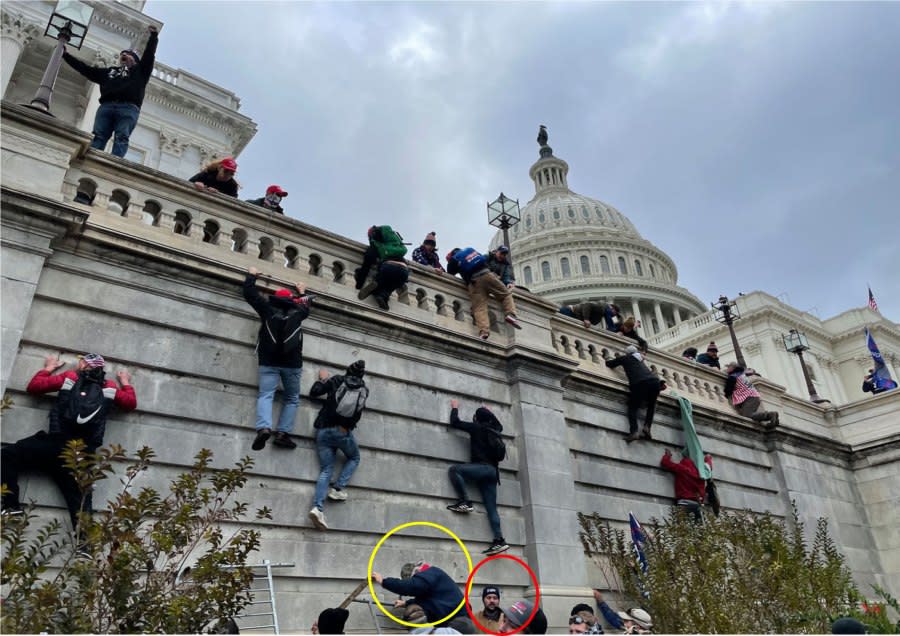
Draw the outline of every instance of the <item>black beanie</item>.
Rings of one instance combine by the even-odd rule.
[[[344,633],[344,627],[349,614],[348,609],[336,608],[329,608],[322,611],[318,619],[318,629],[320,634],[325,635],[338,635]]]
[[[489,594],[494,594],[499,598],[501,594],[500,592],[500,588],[496,586],[487,586],[483,588],[482,595],[482,600]]]
[[[348,366],[346,372],[347,375],[358,377],[362,377],[365,372],[365,360],[357,360]]]

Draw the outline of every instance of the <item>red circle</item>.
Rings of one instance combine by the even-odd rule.
[[[472,570],[467,580],[464,594],[466,610],[469,616],[477,627],[483,632],[496,636],[501,636],[501,632],[494,632],[487,629],[476,619],[469,602],[469,597],[472,581],[475,574],[481,566],[495,559],[509,559],[515,561],[525,569],[533,582],[536,593],[533,610],[524,624],[512,631],[504,633],[511,635],[517,634],[528,626],[535,616],[539,608],[540,596],[540,590],[538,581],[534,572],[523,560],[511,555],[503,554],[499,554],[484,559],[477,564]]]

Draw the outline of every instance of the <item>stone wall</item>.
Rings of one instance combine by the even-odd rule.
[[[242,499],[274,509],[274,520],[253,523],[264,535],[259,557],[296,566],[276,571],[280,622],[283,631],[305,631],[322,607],[336,605],[365,575],[369,553],[383,533],[406,521],[433,521],[457,532],[477,560],[491,538],[484,512],[461,518],[444,509],[453,498],[446,467],[467,458],[468,440],[446,426],[450,398],[460,398],[464,417],[487,403],[503,422],[510,453],[502,468],[499,502],[505,538],[538,574],[545,609],[553,626],[564,626],[569,608],[603,581],[581,553],[576,512],[596,512],[621,525],[630,509],[642,520],[667,513],[673,481],[657,467],[664,447],[681,447],[680,423],[674,395],[662,396],[653,442],[625,445],[625,378],[602,365],[602,350],[621,350],[628,342],[558,315],[551,304],[524,292],[516,296],[524,331],[518,332],[501,322],[495,306],[491,340],[482,342],[468,319],[469,303],[460,281],[413,266],[410,283],[387,313],[357,298],[348,272],[360,261],[363,245],[239,202],[199,194],[177,179],[82,148],[86,137],[64,126],[48,127],[30,113],[4,104],[2,381],[16,405],[3,420],[2,439],[10,442],[44,427],[52,398],[28,396],[23,389],[49,352],[71,361],[75,352],[98,351],[116,368],[130,368],[138,397],[138,410],[111,419],[105,440],[132,450],[147,444],[157,451],[158,463],[140,482],[162,488],[202,447],[212,448],[221,467],[251,453],[257,462]],[[648,359],[674,391],[692,399],[699,436],[713,455],[724,505],[785,515],[795,499],[805,519],[826,515],[859,583],[879,582],[898,594],[898,470],[897,396],[879,396],[879,409],[870,419],[859,405],[845,413],[792,398],[776,385],[763,383],[766,404],[783,412],[781,428],[766,434],[727,407],[720,374],[655,350]],[[304,281],[319,297],[305,326],[303,397],[296,422],[298,449],[251,452],[256,388],[256,316],[239,295],[243,272],[253,264],[267,272],[276,285]],[[312,441],[312,423],[317,406],[305,397],[319,367],[336,373],[358,357],[366,360],[371,397],[358,434],[363,459],[344,504],[327,505],[328,533],[313,530],[307,518],[318,468]],[[464,582],[467,564],[451,540],[432,532],[413,531],[394,538],[379,554],[376,567],[390,573],[409,559],[427,558]],[[29,476],[22,482],[24,498],[37,500],[41,514],[65,518],[61,497],[44,477]],[[505,589],[505,598],[534,594],[522,572],[506,562],[489,575]],[[245,236],[241,252],[229,240],[207,241],[196,230],[209,221]],[[42,136],[63,150],[45,170],[24,138]],[[72,203],[76,186],[87,177],[98,187],[94,207]],[[353,605],[350,630],[373,631],[365,605]],[[174,220],[179,211],[192,217],[191,228],[178,235]],[[94,499],[97,506],[113,495],[116,484],[107,482]],[[151,199],[161,208],[151,219],[140,212]],[[841,437],[842,417],[848,420],[848,439]]]

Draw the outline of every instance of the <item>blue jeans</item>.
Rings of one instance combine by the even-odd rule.
[[[130,135],[135,127],[140,113],[140,108],[134,104],[124,103],[101,103],[97,111],[93,128],[93,139],[90,146],[95,149],[104,150],[110,137],[114,135],[112,154],[118,157],[124,157],[128,149]]]
[[[257,415],[256,430],[267,428],[272,429],[272,415],[274,396],[280,380],[284,388],[283,397],[283,406],[278,422],[277,431],[289,433],[293,430],[295,416],[299,403],[301,368],[291,368],[259,366],[259,392],[257,404]]]
[[[497,509],[497,469],[489,464],[479,463],[454,464],[448,469],[450,480],[460,502],[472,503],[467,496],[465,483],[467,479],[476,483],[480,490],[491,528],[495,540],[503,539],[500,519]]]
[[[324,510],[324,502],[329,486],[334,467],[336,453],[339,449],[345,456],[346,460],[335,486],[338,490],[346,487],[360,462],[359,449],[351,430],[346,432],[338,427],[318,429],[316,436],[316,446],[320,464],[320,473],[316,484],[314,506],[320,510]]]

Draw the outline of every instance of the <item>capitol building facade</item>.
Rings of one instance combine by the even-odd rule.
[[[510,247],[518,284],[560,306],[588,301],[611,302],[619,306],[624,316],[633,315],[641,326],[638,332],[654,347],[677,355],[690,346],[703,353],[710,342],[716,342],[723,363],[736,358],[728,329],[717,321],[713,310],[678,282],[677,266],[670,257],[639,233],[633,222],[612,205],[572,191],[568,184],[569,165],[545,143],[528,173],[535,186],[535,196],[522,208],[520,222],[509,229]],[[798,397],[810,398],[799,361],[785,350],[782,336],[795,328],[807,336],[811,348],[804,356],[816,395],[838,405],[856,402],[869,396],[861,391],[862,379],[873,362],[864,342],[864,328],[870,329],[894,379],[900,369],[900,326],[868,307],[854,308],[826,320],[798,310],[761,290],[737,297],[736,301],[740,319],[733,324],[747,364]],[[499,231],[491,241],[491,250],[503,243]]]

